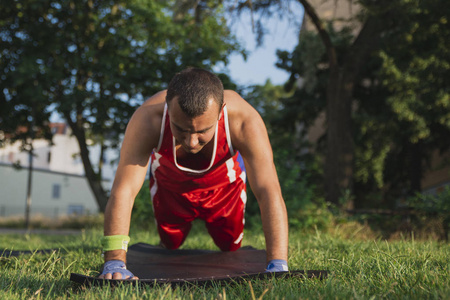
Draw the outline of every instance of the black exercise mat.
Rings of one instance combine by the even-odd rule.
[[[190,284],[205,285],[215,282],[240,282],[244,280],[253,279],[280,277],[323,278],[327,276],[327,271],[295,271],[271,273],[264,273],[266,265],[266,252],[249,247],[245,247],[233,252],[226,252],[203,250],[169,250],[143,243],[139,243],[129,247],[127,254],[127,268],[135,275],[140,278],[136,283],[153,285],[158,284],[169,284],[173,285]],[[124,280],[109,280],[72,273],[69,280],[86,285],[101,285],[108,284],[115,285],[119,283],[132,283],[136,281]]]

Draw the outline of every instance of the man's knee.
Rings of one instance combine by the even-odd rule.
[[[241,242],[243,237],[243,233],[241,230],[238,234],[230,232],[224,228],[220,229],[221,228],[208,228],[209,233],[211,236],[214,242],[221,250],[222,251],[234,251],[238,250],[241,246]]]
[[[164,242],[162,238],[161,237],[160,246],[162,247],[170,250],[174,250],[177,249],[183,244],[184,240],[178,240],[174,241],[173,239],[165,239]]]
[[[186,223],[182,225],[177,224],[177,225],[170,224],[164,225],[159,225],[158,230],[160,237],[160,244],[165,248],[173,250],[173,249],[177,249],[182,245],[186,238],[191,228],[191,223]]]
[[[234,251],[238,250],[241,246],[241,244],[240,242],[237,244],[233,242],[223,243],[224,242],[219,242],[219,243],[215,241],[216,245],[220,248],[220,250],[225,252],[228,251]]]

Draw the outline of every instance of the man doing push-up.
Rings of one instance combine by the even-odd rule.
[[[133,115],[126,130],[117,171],[105,213],[104,236],[102,240],[105,262],[100,278],[111,279],[137,279],[125,266],[131,214],[134,200],[141,187],[150,164],[150,188],[154,212],[162,246],[171,249],[176,249],[182,244],[189,232],[193,219],[204,219],[208,231],[217,246],[223,251],[234,251],[240,247],[243,236],[247,178],[259,204],[266,245],[268,272],[287,271],[288,226],[286,209],[273,160],[273,155],[266,128],[259,113],[234,91],[224,90],[220,79],[212,73],[202,69],[189,68],[175,75],[167,89],[156,94],[144,102]]]

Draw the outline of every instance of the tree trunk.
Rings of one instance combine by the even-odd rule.
[[[100,179],[101,180],[103,172],[103,168],[105,157],[105,152],[107,148],[105,145],[103,139],[100,144],[101,149],[100,152],[99,159],[98,172],[98,176]]]
[[[80,122],[73,122],[69,114],[65,114],[65,117],[71,129],[78,142],[80,149],[80,154],[83,164],[87,180],[97,202],[100,212],[105,212],[106,204],[108,200],[106,193],[101,184],[101,179],[99,175],[94,171],[92,164],[89,157],[89,150],[87,146],[86,140],[86,136],[85,131]]]
[[[377,17],[371,16],[366,20],[361,30],[347,53],[342,63],[338,61],[336,50],[325,27],[314,9],[307,0],[299,0],[317,30],[326,50],[329,62],[329,80],[327,88],[327,106],[326,110],[327,124],[327,151],[325,161],[325,176],[326,201],[351,210],[354,206],[353,199],[346,199],[348,203],[338,203],[344,191],[349,190],[352,194],[353,162],[354,156],[353,133],[351,128],[352,116],[352,95],[358,74],[370,53],[378,47],[381,29],[381,24]]]
[[[417,193],[421,191],[421,182],[423,173],[422,160],[423,156],[422,151],[422,145],[421,141],[416,143],[410,143],[407,152],[408,154],[407,161],[409,169],[409,178],[410,184],[408,194],[409,196],[413,196]]]
[[[353,90],[353,82],[349,81],[340,69],[335,66],[330,72],[327,94],[327,107],[326,111],[327,117],[327,133],[326,137],[327,143],[327,148],[325,166],[325,178],[326,200],[336,205],[343,206],[348,209],[352,209],[354,204],[350,201],[346,203],[339,203],[341,196],[346,189],[352,191],[353,161],[353,139],[351,127],[351,98]]]

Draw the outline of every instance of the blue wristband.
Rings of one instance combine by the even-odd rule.
[[[122,275],[122,279],[129,279],[135,276],[135,275],[128,270],[127,270],[124,262],[120,260],[113,260],[105,262],[101,275],[111,274],[112,276],[116,273],[120,273]]]
[[[288,271],[288,268],[287,261],[279,259],[270,260],[267,266],[266,271],[267,272],[284,272]]]

